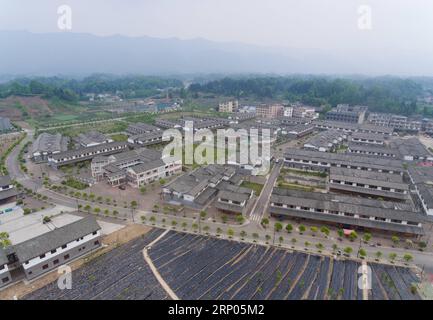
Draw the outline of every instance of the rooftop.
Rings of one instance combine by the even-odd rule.
[[[86,235],[93,233],[101,228],[96,221],[95,217],[91,216],[88,216],[84,218],[72,223],[43,234],[13,246],[13,249],[21,262],[27,261],[33,258],[50,251]]]

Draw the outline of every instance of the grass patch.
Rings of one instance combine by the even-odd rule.
[[[254,190],[255,195],[257,195],[258,196],[261,192],[263,188],[264,185],[262,184],[246,181],[243,181],[240,186],[243,187],[249,188],[253,190]]]
[[[287,189],[304,191],[308,191],[310,192],[314,191],[314,188],[309,186],[305,186],[296,184],[288,183],[280,181],[277,185],[280,188]]]
[[[280,171],[281,174],[285,174],[292,173],[301,175],[306,176],[311,176],[325,178],[327,177],[327,173],[325,172],[303,171],[305,170],[290,169],[284,168]]]
[[[71,177],[70,177],[66,180],[62,181],[62,185],[65,185],[72,188],[79,190],[83,190],[89,187],[89,185],[80,181],[77,180]]]
[[[128,140],[128,136],[124,134],[114,134],[110,136],[110,138],[117,142],[121,142],[126,141]]]

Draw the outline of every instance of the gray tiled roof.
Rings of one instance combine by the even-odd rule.
[[[315,151],[303,150],[292,148],[288,148],[284,154],[284,156],[288,158],[297,157],[307,160],[325,162],[330,162],[338,164],[344,164],[349,165],[353,167],[362,166],[373,168],[383,169],[397,171],[402,171],[403,169],[402,162],[398,160],[377,158],[368,157],[356,155],[349,154],[335,153],[331,153]]]
[[[6,253],[3,248],[0,247],[0,266],[4,265],[8,263],[8,259]]]
[[[13,247],[18,258],[22,263],[40,255],[48,252],[72,241],[101,229],[94,216],[88,216],[84,218],[36,237],[15,245]]]
[[[383,218],[406,220],[414,222],[421,222],[425,221],[424,214],[407,211],[382,208],[377,208],[358,204],[350,203],[349,201],[341,202],[336,199],[332,199],[333,195],[325,195],[322,199],[310,195],[316,195],[317,193],[304,192],[300,191],[295,195],[288,193],[285,195],[280,195],[274,191],[271,196],[271,202],[274,202],[293,205],[316,208],[327,210],[346,212],[350,213]]]
[[[95,152],[100,151],[99,155],[104,154],[106,149],[111,148],[123,147],[123,149],[127,148],[128,144],[125,142],[112,142],[89,147],[85,147],[74,150],[71,150],[52,155],[52,159],[58,160],[64,158],[71,157],[79,155],[91,153]],[[91,158],[95,157],[98,155],[96,154],[91,156]],[[87,157],[82,157],[81,160],[85,159]],[[120,148],[119,151],[121,150]]]
[[[363,184],[380,186],[398,189],[407,190],[408,188],[407,184],[403,183],[402,176],[400,175],[390,174],[378,172],[352,169],[334,167],[330,167],[330,179],[343,181],[354,182]]]
[[[12,180],[11,180],[10,176],[6,175],[2,176],[0,176],[0,187],[5,186],[11,185],[12,184]]]
[[[236,192],[227,191],[223,190],[224,191],[220,191],[218,195],[218,198],[230,200],[237,201],[241,202],[249,199],[249,194]]]
[[[1,191],[0,192],[0,200],[2,200],[10,198],[16,196],[18,193],[16,189],[14,188],[12,188],[7,190]]]

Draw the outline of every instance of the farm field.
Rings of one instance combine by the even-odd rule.
[[[68,290],[59,290],[56,281],[23,297],[23,299],[30,300],[142,300],[146,299],[157,300],[167,299],[167,295],[154,276],[143,258],[142,251],[145,245],[157,238],[163,231],[159,229],[153,229],[143,236],[108,252],[105,254],[90,261],[82,267],[72,272],[72,289]]]
[[[363,300],[362,290],[358,289],[358,271],[359,263],[351,260],[340,260],[297,252],[292,252],[274,247],[269,247],[170,231],[148,250],[149,255],[162,277],[181,300],[211,299],[222,300],[241,299],[254,300],[258,299],[293,300],[307,299],[318,300]],[[145,263],[142,254],[142,249],[163,231],[154,229],[142,238],[115,249],[74,272],[73,277],[73,289],[62,292],[55,283],[32,293],[25,299],[164,299],[168,298]],[[411,292],[411,285],[420,281],[409,268],[375,264],[371,264],[372,276],[372,290],[368,291],[368,300],[409,300],[420,299],[419,294]]]

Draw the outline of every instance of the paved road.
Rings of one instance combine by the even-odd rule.
[[[261,223],[260,222],[266,210],[275,182],[278,177],[282,162],[275,164],[274,165],[271,171],[259,197],[256,202],[256,204],[249,216],[250,221],[257,223]]]

